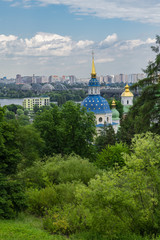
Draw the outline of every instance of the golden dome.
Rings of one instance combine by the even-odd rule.
[[[116,106],[115,100],[113,100],[112,103],[112,107],[115,108]]]
[[[133,95],[131,91],[129,89],[128,83],[125,87],[125,91],[121,94],[121,97],[133,97]]]

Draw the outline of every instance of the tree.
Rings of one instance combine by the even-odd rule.
[[[149,131],[159,134],[160,134],[160,36],[156,36],[156,46],[152,46],[152,50],[157,54],[154,61],[149,63],[147,67],[144,71],[147,75],[144,79],[135,84],[132,88],[137,88],[138,86],[141,90],[141,96],[137,98],[134,104],[130,110],[124,122],[122,122],[119,134],[118,134],[121,141],[125,141],[129,143],[131,143],[131,138],[135,135],[133,134],[142,133]],[[127,122],[129,122],[129,128],[127,123]],[[127,138],[124,136],[128,136]]]
[[[34,114],[35,113],[37,113],[39,111],[39,107],[36,103],[33,107]]]
[[[106,125],[101,129],[100,134],[101,135],[98,135],[95,141],[95,145],[98,151],[102,151],[102,149],[104,149],[108,144],[110,145],[114,145],[116,141],[116,136],[113,128],[112,125]]]
[[[128,147],[124,144],[120,143],[116,143],[115,145],[109,145],[99,153],[97,157],[96,164],[99,168],[108,170],[114,168],[116,165],[120,167],[123,167],[125,164],[123,156],[124,153],[129,153],[129,151]]]
[[[17,140],[17,132],[18,126],[16,122],[17,121],[11,121],[5,122],[3,118],[3,115],[1,115],[0,134],[0,190],[0,218],[9,218],[14,216],[16,212],[21,210],[22,207],[24,207],[24,188],[20,180],[15,180],[17,171],[17,167],[21,160],[21,154],[19,150],[19,146]],[[4,109],[0,108],[0,113],[2,113]]]
[[[21,105],[11,104],[9,105],[7,105],[6,108],[10,111],[14,112],[16,115],[17,109],[22,109],[23,111],[23,107]]]
[[[17,111],[16,112],[18,116],[23,115],[24,115],[24,111],[21,109],[17,109]]]
[[[18,167],[22,170],[27,167],[28,167],[32,166],[34,162],[38,160],[43,156],[44,142],[40,136],[40,133],[32,126],[34,125],[28,125],[24,126],[20,126],[17,130],[17,139],[18,145],[22,158],[22,159],[19,165],[21,165]]]
[[[92,158],[93,156],[93,149],[94,147],[92,143],[93,142],[93,138],[95,134],[95,118],[93,113],[88,113],[84,107],[83,109],[80,105],[70,101],[68,101],[60,108],[55,105],[50,109],[38,114],[34,121],[34,125],[40,132],[42,137],[46,143],[45,152],[48,156],[54,153],[69,154],[73,152],[83,157],[87,157]]]
[[[8,111],[8,109],[5,113],[5,118],[8,120],[15,119],[15,113],[11,111]]]

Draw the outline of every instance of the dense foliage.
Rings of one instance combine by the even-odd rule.
[[[42,137],[46,143],[44,152],[48,155],[52,155],[54,153],[69,154],[73,152],[83,157],[87,157],[91,158],[95,156],[93,156],[93,146],[92,144],[95,133],[95,118],[93,113],[85,111],[87,110],[81,107],[80,105],[70,101],[67,101],[61,108],[55,105],[50,109],[38,114],[35,118],[34,122],[34,126],[40,131]]]

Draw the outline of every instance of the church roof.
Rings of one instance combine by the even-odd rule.
[[[95,114],[99,114],[112,113],[112,110],[111,112],[110,107],[106,99],[105,99],[99,95],[90,95],[84,99],[81,105],[87,108],[87,111],[91,111],[95,113]]]
[[[99,81],[95,78],[91,78],[89,81],[89,85],[87,86],[94,87],[100,86],[100,85]]]
[[[119,119],[119,115],[120,115],[117,109],[116,108],[116,103],[114,99],[112,102],[112,119],[114,120],[118,120]]]
[[[125,87],[125,91],[121,94],[121,97],[133,97],[133,95],[131,91],[129,89],[128,83]]]

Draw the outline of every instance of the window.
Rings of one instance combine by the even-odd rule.
[[[107,122],[109,122],[109,117],[107,117]]]
[[[103,120],[101,116],[99,119],[99,122],[103,122],[101,121]]]
[[[127,100],[127,104],[129,104],[129,100]]]

